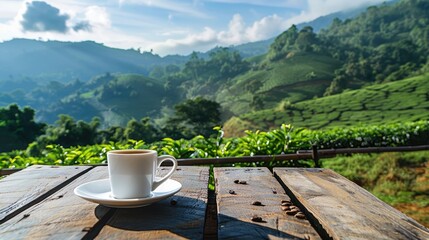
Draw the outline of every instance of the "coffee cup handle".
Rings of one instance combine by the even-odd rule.
[[[157,162],[157,168],[159,168],[164,161],[170,161],[174,164],[173,165],[170,171],[164,176],[160,179],[158,180],[154,178],[154,181],[152,185],[152,191],[155,189],[165,181],[168,179],[169,179],[176,169],[178,164],[176,159],[172,156],[168,155],[161,155],[163,156],[159,156]]]

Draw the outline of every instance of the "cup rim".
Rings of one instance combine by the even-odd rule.
[[[130,155],[126,153],[131,153],[134,155],[144,155],[158,153],[154,150],[148,149],[120,149],[118,150],[111,150],[107,152],[107,154],[112,155]]]

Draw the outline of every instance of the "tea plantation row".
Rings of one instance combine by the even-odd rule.
[[[256,131],[245,131],[246,136],[237,138],[224,138],[223,130],[219,127],[214,128],[218,131],[217,137],[211,138],[206,138],[199,136],[189,140],[174,140],[170,138],[166,138],[159,142],[148,144],[140,140],[130,140],[126,143],[113,143],[65,148],[59,145],[48,145],[39,156],[32,156],[29,151],[16,151],[0,154],[0,168],[21,168],[35,164],[69,165],[106,163],[106,152],[113,149],[146,148],[155,149],[161,154],[169,154],[179,158],[200,158],[238,156],[271,155],[296,152],[297,150],[310,149],[315,143],[320,149],[341,148],[349,148],[395,146],[422,145],[429,144],[429,120],[422,121],[381,125],[367,125],[319,130],[311,130],[303,128],[294,128],[290,125],[282,124],[280,128],[268,132]],[[291,162],[277,162],[276,165],[289,165]],[[310,164],[310,162],[301,162],[300,164]]]
[[[428,74],[389,83],[372,85],[358,90],[352,90],[331,96],[298,102],[284,101],[275,108],[258,111],[241,115],[239,117],[242,122],[246,122],[254,129],[270,129],[282,123],[287,122],[297,126],[307,127],[313,129],[317,129],[347,126],[353,126],[359,123],[370,124],[393,123],[399,123],[409,121],[415,121],[428,119],[429,115],[429,95],[428,91],[429,87]],[[226,122],[226,129],[233,131],[240,131],[242,124],[234,124],[231,122]]]

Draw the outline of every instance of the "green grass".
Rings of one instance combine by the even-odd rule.
[[[86,92],[81,94],[80,95],[79,97],[83,99],[91,99],[95,97],[94,92],[95,91],[88,91],[90,92]]]
[[[382,200],[404,212],[426,226],[429,226],[429,151],[424,151],[420,152],[400,153],[364,154],[357,154],[350,156],[342,156],[330,159],[323,159],[322,164],[324,168],[329,168],[342,175],[366,189]]]
[[[429,119],[429,74],[419,76],[403,80],[385,84],[379,84],[356,90],[352,90],[336,95],[308,100],[295,103],[291,106],[287,106],[283,109],[278,107],[244,114],[239,116],[240,119],[249,123],[249,125],[253,126],[252,130],[267,130],[278,127],[280,123],[287,123],[299,127],[306,127],[312,129],[328,128],[339,126],[349,126],[357,124],[372,124],[395,123],[410,121],[426,120]],[[236,127],[229,124],[230,127]]]

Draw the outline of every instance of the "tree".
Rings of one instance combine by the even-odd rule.
[[[56,126],[51,126],[47,129],[46,134],[42,136],[37,140],[41,145],[54,144],[58,144],[64,147],[89,145],[96,144],[98,138],[98,134],[97,130],[100,124],[100,119],[96,117],[89,123],[82,121],[75,121],[70,115],[61,114],[56,122]]]
[[[271,61],[275,61],[280,59],[287,55],[289,51],[295,50],[295,43],[298,36],[298,31],[296,26],[292,25],[289,29],[278,36],[272,44],[271,43],[270,49],[267,55],[269,60]]]
[[[164,68],[161,66],[155,66],[151,71],[149,75],[152,78],[157,79],[161,79],[165,74]]]
[[[98,131],[98,137],[97,142],[101,143],[116,142],[123,142],[127,140],[125,136],[125,130],[123,127],[117,126],[112,126],[106,129]]]
[[[309,26],[306,26],[299,32],[295,43],[298,49],[302,51],[312,51],[312,45],[317,43],[317,40],[316,35],[313,31],[313,28]]]
[[[210,53],[210,60],[206,63],[206,68],[211,70],[209,75],[215,79],[221,79],[219,80],[225,79],[232,78],[242,72],[247,70],[249,67],[249,63],[242,60],[241,56],[238,51],[235,50],[233,51],[228,48],[221,47],[214,51]]]
[[[189,138],[193,137],[197,135],[202,135],[208,137],[215,132],[213,131],[213,127],[220,124],[220,106],[217,102],[205,99],[201,97],[198,97],[194,99],[189,99],[184,102],[179,104],[175,106],[175,115],[171,118],[167,120],[167,130],[177,130],[182,131],[183,136]]]
[[[130,120],[127,124],[127,126],[124,133],[126,138],[128,139],[139,140],[143,140],[148,143],[151,143],[161,139],[159,130],[153,125],[150,122],[150,118],[148,117],[144,117],[146,118],[142,118],[140,122],[134,119]]]
[[[165,69],[165,73],[168,75],[174,74],[180,72],[180,67],[176,65],[172,64],[170,64],[166,66]]]
[[[29,107],[24,107],[23,110],[20,110],[17,104],[13,104],[6,108],[0,108],[0,152],[5,152],[13,150],[19,150],[24,149],[40,135],[43,134],[46,125],[42,123],[36,123],[34,120],[35,111]]]
[[[199,58],[196,52],[193,52],[189,60],[185,65],[185,68],[183,69],[183,73],[191,79],[198,82],[200,73],[202,72],[205,65],[205,63],[204,59]]]

